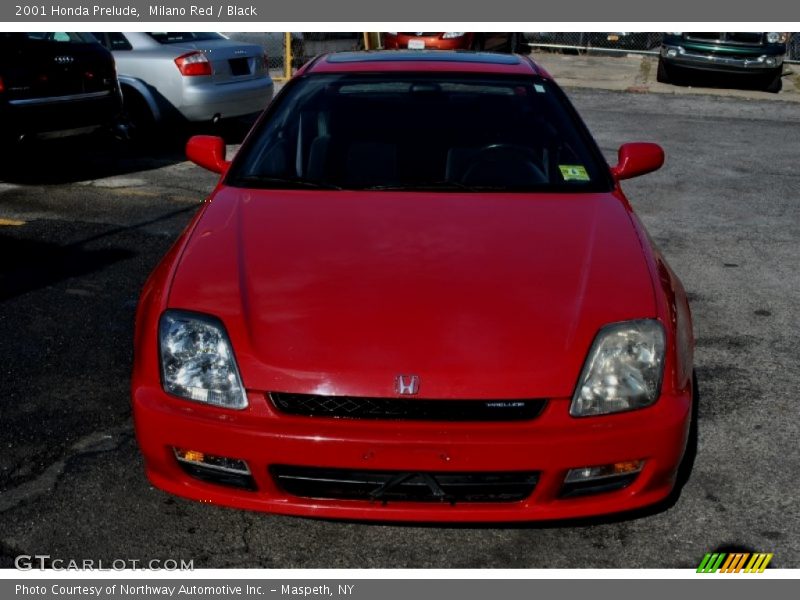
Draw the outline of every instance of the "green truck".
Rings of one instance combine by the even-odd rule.
[[[676,83],[690,70],[708,71],[746,75],[757,79],[760,86],[767,91],[776,93],[781,90],[783,69],[783,63],[787,49],[788,33],[774,32],[747,32],[731,33],[709,32],[675,32],[664,34],[659,60],[657,78],[661,83]]]

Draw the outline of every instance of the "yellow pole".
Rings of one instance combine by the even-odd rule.
[[[287,79],[291,78],[292,74],[291,32],[284,32],[284,78]]]
[[[363,36],[364,48],[366,50],[370,50],[370,37],[368,32],[363,32]]]

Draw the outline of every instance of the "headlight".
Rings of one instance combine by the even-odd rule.
[[[577,417],[605,414],[647,407],[659,397],[663,370],[665,339],[663,327],[657,320],[638,320],[612,324],[602,329],[593,342],[572,400],[570,415]]]
[[[446,32],[442,34],[442,39],[452,39],[462,37],[464,34],[464,32]]]
[[[767,36],[767,42],[772,44],[779,43],[785,43],[787,39],[786,33],[774,32],[768,32],[766,38]]]
[[[230,343],[222,323],[214,317],[178,311],[167,311],[161,317],[159,331],[162,384],[166,392],[191,400],[233,409],[244,409],[247,405],[247,400]]]

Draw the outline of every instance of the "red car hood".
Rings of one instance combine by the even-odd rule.
[[[189,240],[170,290],[169,306],[218,315],[227,326],[246,388],[253,390],[392,397],[398,373],[420,376],[419,398],[522,398],[571,396],[592,339],[600,327],[612,321],[655,316],[654,294],[643,251],[623,202],[612,194],[547,195],[370,192],[270,191],[223,188],[216,194]]]

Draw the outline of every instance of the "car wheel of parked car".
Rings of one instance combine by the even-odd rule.
[[[671,69],[665,62],[662,58],[659,58],[656,78],[658,82],[667,84],[671,82]]]
[[[147,103],[137,92],[130,89],[123,89],[123,111],[122,120],[127,130],[127,136],[130,141],[137,143],[141,143],[145,142],[153,136],[155,125],[155,119]]]
[[[777,93],[781,91],[782,87],[783,68],[781,67],[766,75],[764,79],[764,90],[771,93]]]

